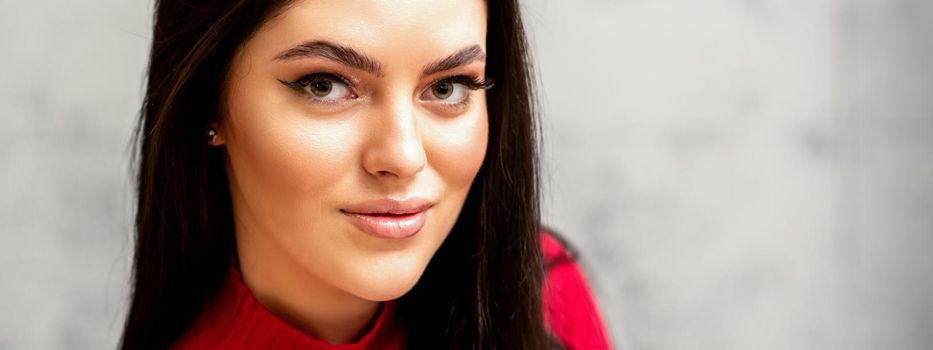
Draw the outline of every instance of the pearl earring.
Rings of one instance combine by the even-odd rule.
[[[216,131],[212,128],[207,131],[207,135],[209,139],[209,143],[213,145],[216,141],[217,137]]]

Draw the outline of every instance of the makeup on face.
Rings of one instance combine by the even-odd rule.
[[[416,197],[403,200],[383,199],[368,201],[356,204],[340,210],[352,221],[354,225],[362,231],[379,238],[390,239],[400,239],[407,238],[418,233],[424,226],[429,209],[433,206],[432,202],[425,199]]]
[[[477,44],[464,47],[445,57],[424,65],[420,74],[425,77],[442,75],[430,82],[418,97],[422,101],[446,107],[454,112],[460,111],[470,102],[470,91],[490,89],[493,85],[492,80],[473,73],[445,75],[442,74],[475,63],[484,63],[486,56],[482,47]],[[305,41],[288,49],[275,56],[275,61],[283,64],[303,60],[324,60],[342,66],[343,70],[357,71],[378,79],[385,77],[385,67],[378,59],[370,57],[354,48],[325,40]],[[304,95],[314,104],[345,105],[362,98],[367,89],[361,87],[363,79],[345,76],[339,72],[323,70],[302,76],[293,80],[278,79],[282,84]]]
[[[485,90],[494,86],[485,71],[486,6],[484,1],[440,0],[408,0],[404,6],[384,1],[297,1],[276,17],[262,25],[240,49],[231,64],[225,91],[226,114],[216,130],[226,152],[239,262],[246,283],[264,305],[275,305],[280,314],[294,315],[333,314],[334,304],[346,307],[340,314],[359,314],[374,309],[377,302],[398,298],[413,287],[456,223],[470,189],[485,159],[488,131]]]

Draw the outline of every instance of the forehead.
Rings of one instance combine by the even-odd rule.
[[[486,20],[486,4],[481,0],[300,0],[287,6],[274,18],[262,26],[247,44],[252,54],[271,59],[283,51],[302,42],[322,39],[358,49],[380,60],[399,61],[418,61],[418,56],[432,60],[467,46],[477,44],[485,50]]]

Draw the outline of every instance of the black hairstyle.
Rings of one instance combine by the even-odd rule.
[[[120,346],[124,349],[167,348],[183,336],[206,302],[216,295],[223,285],[231,256],[236,254],[232,208],[222,148],[207,145],[205,131],[223,112],[223,90],[233,56],[262,24],[288,7],[289,0],[157,0],[145,96],[134,139],[138,202],[135,220],[136,234],[130,305]],[[486,75],[497,83],[487,94],[489,134],[487,154],[470,190],[456,224],[412,290],[399,299],[399,314],[410,330],[418,330],[408,338],[410,348],[439,349],[543,349],[558,345],[545,326],[541,295],[544,270],[540,248],[538,147],[533,85],[526,40],[517,0],[487,0],[488,15]]]

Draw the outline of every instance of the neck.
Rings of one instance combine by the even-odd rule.
[[[244,282],[259,303],[273,314],[282,319],[291,326],[314,338],[333,344],[351,343],[360,339],[372,325],[381,303],[362,299],[331,286],[300,267],[299,263],[280,254],[266,254],[273,252],[269,246],[272,242],[256,237],[242,237],[237,233],[237,249],[239,257],[240,269]]]

